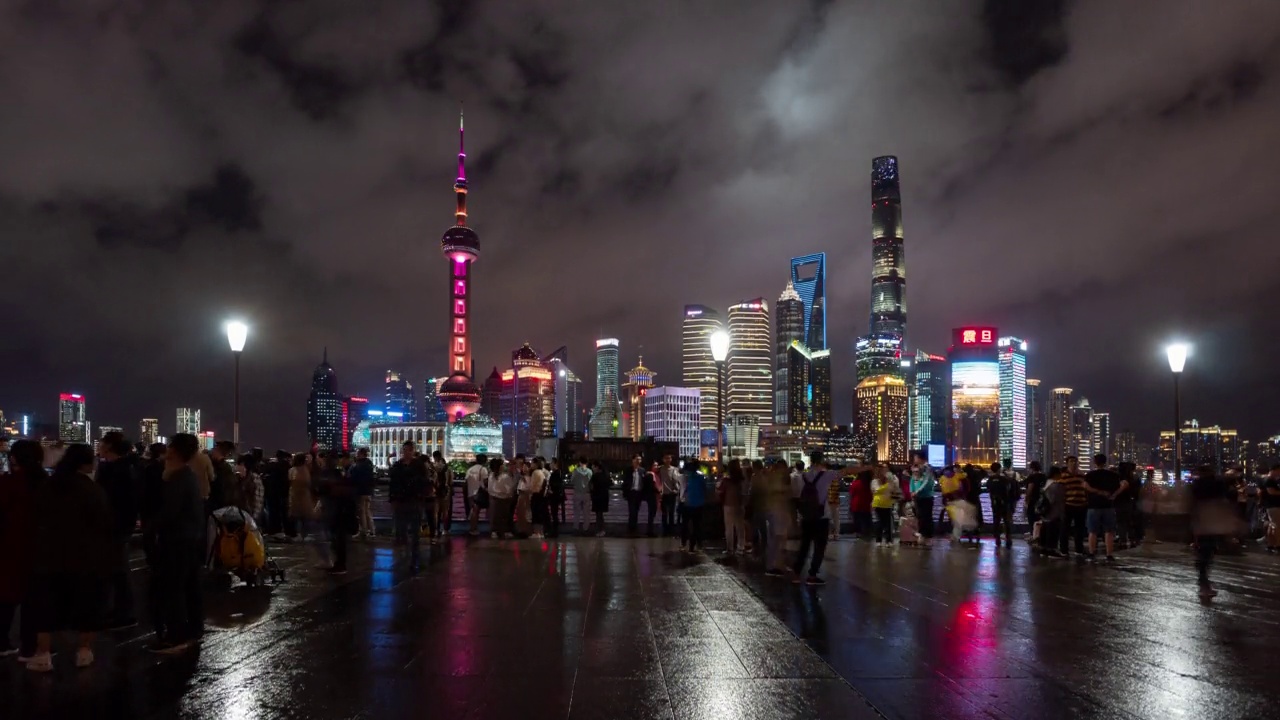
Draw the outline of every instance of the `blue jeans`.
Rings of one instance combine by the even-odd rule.
[[[394,536],[397,543],[407,542],[410,548],[410,555],[413,562],[417,563],[419,559],[420,535],[424,512],[422,506],[417,504],[398,504],[393,507],[393,518]]]
[[[1103,535],[1107,533],[1115,533],[1117,526],[1117,516],[1114,508],[1092,508],[1087,511],[1086,520],[1086,526],[1089,534],[1094,535]]]

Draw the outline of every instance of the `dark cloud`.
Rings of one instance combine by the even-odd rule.
[[[1049,385],[1070,385],[1113,414],[1113,424],[1149,433],[1168,423],[1167,372],[1161,371],[1160,342],[1181,333],[1198,346],[1186,383],[1188,413],[1256,435],[1280,431],[1267,412],[1277,401],[1269,358],[1280,352],[1271,314],[1280,154],[1280,5],[1270,3],[1122,2],[681,2],[560,4],[498,0],[416,3],[391,0],[137,4],[88,0],[7,5],[0,15],[0,242],[11,342],[0,344],[0,408],[52,416],[56,391],[83,390],[95,422],[131,426],[142,416],[159,416],[167,432],[176,404],[201,405],[215,430],[229,429],[231,365],[219,327],[232,314],[254,326],[244,361],[244,432],[266,446],[301,444],[307,380],[325,345],[345,391],[377,395],[381,373],[392,366],[419,380],[439,373],[444,360],[446,279],[437,239],[451,221],[457,107],[466,106],[471,219],[484,245],[476,273],[476,366],[488,370],[526,340],[542,350],[566,344],[573,367],[590,377],[593,336],[621,337],[626,365],[642,346],[661,383],[679,381],[679,307],[778,296],[790,256],[826,250],[838,419],[850,416],[853,337],[866,329],[870,275],[869,164],[876,154],[897,154],[902,168],[908,272],[909,345],[941,353],[954,325],[988,321],[1032,341],[1031,371]]]

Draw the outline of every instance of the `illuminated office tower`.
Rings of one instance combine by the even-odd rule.
[[[999,460],[1000,380],[996,330],[989,326],[953,329],[953,344],[948,353],[951,380],[952,412],[951,444],[955,463],[985,467]]]
[[[538,455],[538,440],[555,436],[554,397],[554,383],[551,371],[541,360],[539,356],[527,343],[512,353],[512,369],[503,372],[504,394],[504,412],[502,417],[504,429],[504,450],[509,458],[522,453],[530,458]]]
[[[596,385],[596,402],[597,408],[603,404],[607,393],[616,399],[619,395],[619,341],[615,338],[605,338],[596,340],[596,362],[597,366]]]
[[[556,438],[564,438],[567,433],[580,433],[584,431],[582,396],[582,380],[568,367],[567,347],[562,346],[544,358],[544,361],[553,374],[555,403],[554,408]]]
[[[717,427],[717,410],[719,402],[719,387],[717,383],[717,368],[710,347],[710,337],[715,331],[724,329],[722,318],[716,310],[702,305],[686,305],[683,312],[682,331],[682,387],[699,389],[700,397],[701,429],[714,431]]]
[[[774,390],[774,423],[779,425],[800,424],[800,420],[791,420],[795,389],[800,388],[800,397],[807,393],[807,380],[797,380],[791,376],[789,356],[793,344],[807,345],[805,331],[805,306],[793,283],[789,281],[775,306],[776,322]]]
[[[481,413],[496,421],[500,420],[502,413],[502,405],[503,383],[501,374],[496,366],[483,384],[482,392]]]
[[[441,250],[449,263],[448,301],[450,374],[439,386],[437,394],[446,416],[451,423],[477,411],[481,405],[481,389],[475,384],[471,344],[473,299],[472,266],[478,258],[480,247],[478,235],[468,224],[467,200],[468,196],[468,182],[465,169],[464,123],[460,112],[459,139],[459,151],[457,157],[457,175],[454,186],[456,208],[454,225],[446,230],[440,241]]]
[[[948,443],[947,429],[950,409],[946,358],[918,350],[912,366],[911,378],[910,431],[910,447],[915,450],[921,450],[932,444],[944,445]]]
[[[882,375],[862,380],[855,389],[855,434],[874,449],[876,461],[904,464],[908,463],[910,450],[908,432],[909,388],[901,377]]]
[[[61,393],[59,401],[59,440],[65,443],[89,443],[89,427],[87,416],[85,396],[77,393]]]
[[[1000,385],[999,434],[999,460],[1011,460],[1014,468],[1025,469],[1028,461],[1027,438],[1027,399],[1026,395],[1027,345],[1026,341],[1016,337],[1002,337],[997,340]]]
[[[1045,471],[1052,465],[1064,466],[1066,457],[1075,453],[1072,431],[1072,388],[1062,387],[1053,389],[1046,413],[1046,427],[1047,433],[1046,444]]]
[[[423,385],[423,402],[420,415],[422,421],[431,422],[448,422],[450,418],[441,401],[439,394],[441,387],[447,378],[427,378]]]
[[[175,434],[185,434],[198,435],[201,431],[201,410],[197,408],[193,408],[179,407],[176,412],[176,427]]]
[[[800,339],[810,349],[815,351],[828,349],[825,294],[825,253],[815,253],[808,255],[792,258],[790,262],[791,271],[790,284],[803,303],[803,334]]]
[[[682,457],[691,457],[698,454],[701,429],[700,393],[697,389],[664,386],[648,388],[642,399],[643,422],[646,434],[659,441],[673,441],[679,443],[679,452]]]
[[[1123,462],[1138,463],[1135,433],[1126,430],[1115,434],[1114,439],[1114,443],[1115,463]],[[1142,463],[1145,464],[1145,458]]]
[[[654,371],[644,366],[641,355],[637,367],[626,372],[627,382],[621,385],[621,402],[622,414],[620,436],[638,439],[644,436],[644,410],[643,399],[648,389],[654,386]]]
[[[782,368],[787,371],[788,383],[784,399],[788,406],[789,426],[797,428],[826,430],[832,427],[831,380],[830,350],[811,351],[799,341],[793,341],[786,355],[786,360]]]
[[[147,446],[149,446],[158,442],[159,434],[159,424],[158,419],[144,418],[139,422],[139,442]]]
[[[384,410],[388,416],[397,422],[417,422],[417,414],[416,399],[412,384],[398,372],[393,370],[388,370],[385,376],[385,405]]]
[[[1113,456],[1110,416],[1109,412],[1094,411],[1092,429],[1092,454],[1103,454],[1107,456],[1108,462],[1112,464],[1116,462]]]
[[[1048,465],[1044,461],[1046,457],[1044,411],[1040,395],[1041,380],[1029,378],[1026,382],[1027,410],[1028,428],[1027,432],[1028,446],[1028,464],[1032,461],[1040,461],[1043,466],[1043,470],[1048,471]]]
[[[772,357],[769,308],[763,297],[729,306],[728,323],[730,342],[727,363],[727,415],[745,416],[768,422],[772,417],[773,384],[772,379]]]
[[[341,450],[344,443],[342,435],[342,399],[337,390],[336,372],[328,362],[326,350],[323,360],[314,370],[312,383],[307,405],[307,432],[309,441],[319,446],[321,450],[332,451]]]
[[[1070,409],[1071,450],[1067,455],[1075,455],[1078,460],[1080,471],[1087,472],[1092,469],[1092,458],[1094,451],[1093,410],[1087,398],[1082,396]]]
[[[858,339],[855,351],[858,381],[879,375],[901,375],[901,351],[906,329],[905,274],[905,258],[898,162],[894,155],[873,158],[871,179],[873,261],[869,334]]]

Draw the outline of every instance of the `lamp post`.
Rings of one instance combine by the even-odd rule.
[[[228,342],[234,357],[234,390],[233,413],[233,435],[232,439],[238,452],[240,439],[239,416],[240,358],[247,339],[248,328],[245,323],[238,321],[228,321],[225,326]]]
[[[1185,343],[1176,343],[1166,346],[1167,357],[1174,382],[1175,441],[1174,448],[1175,471],[1174,478],[1176,483],[1181,483],[1181,448],[1182,434],[1180,408],[1180,391],[1179,378],[1184,369],[1190,346]]]
[[[723,330],[717,330],[711,334],[709,339],[711,352],[717,367],[717,443],[716,462],[723,467],[724,429],[724,404],[725,400],[724,379],[725,362],[727,358],[730,342],[730,334]]]

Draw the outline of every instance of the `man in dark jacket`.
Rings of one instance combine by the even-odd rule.
[[[235,453],[235,444],[229,441],[218,441],[208,455],[215,471],[211,482],[209,500],[209,511],[240,504],[240,484],[234,468],[230,463]]]
[[[263,475],[264,504],[267,516],[267,532],[280,538],[287,532],[291,535],[292,531],[287,521],[289,490],[289,472],[291,456],[287,451],[277,450],[274,460],[268,464]]]
[[[357,451],[357,456],[349,471],[349,475],[356,494],[356,509],[359,533],[356,537],[374,538],[375,532],[372,517],[371,504],[375,483],[375,470],[368,456],[367,448],[362,448]]]
[[[389,497],[393,511],[393,524],[396,545],[409,544],[412,568],[419,567],[419,543],[428,479],[428,473],[424,460],[416,454],[415,443],[407,441],[402,445],[401,456],[392,466],[390,472]]]
[[[164,480],[160,507],[153,520],[156,562],[151,574],[152,596],[158,599],[155,652],[170,654],[187,649],[203,635],[203,609],[200,572],[204,562],[206,527],[206,518],[198,481],[188,464],[198,451],[198,440],[194,435],[181,433],[171,439],[166,451]]]
[[[100,441],[100,458],[95,475],[95,480],[105,492],[111,505],[114,521],[114,551],[118,560],[109,582],[109,611],[106,627],[110,629],[122,629],[135,626],[134,600],[130,582],[128,561],[130,540],[137,524],[140,487],[140,473],[131,452],[132,448],[121,432],[110,432]]]
[[[327,571],[331,575],[345,575],[346,571],[348,542],[356,527],[356,488],[350,477],[351,460],[348,453],[341,453],[336,465],[328,475],[327,488],[324,504],[329,526],[332,553],[334,558],[333,566]]]

